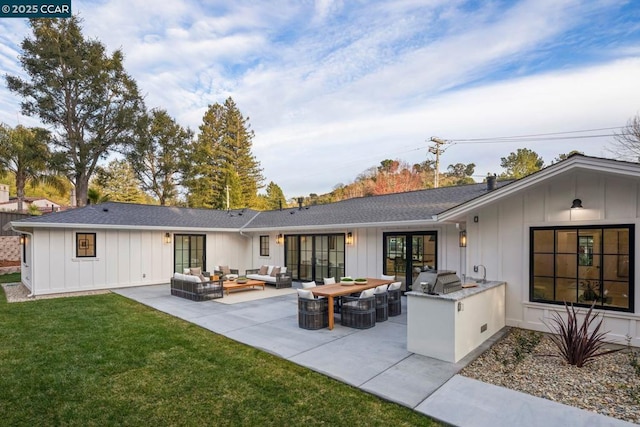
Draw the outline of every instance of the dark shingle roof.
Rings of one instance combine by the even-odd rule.
[[[125,226],[180,228],[208,228],[239,229],[259,212],[251,210],[241,210],[225,211],[206,209],[198,209],[110,202],[88,206],[81,208],[34,217],[19,221],[20,225],[34,223],[57,225],[72,224],[80,224],[110,226]]]
[[[432,216],[487,193],[486,184],[472,184],[453,187],[448,187],[350,199],[330,204],[306,206],[301,209],[297,208],[284,209],[280,211],[273,211],[263,212],[248,224],[247,229],[258,228],[284,227],[323,226],[351,224],[364,224],[427,220],[432,220]],[[498,187],[502,186],[508,182],[499,182]]]
[[[77,225],[120,226],[124,228],[139,227],[188,228],[238,230],[244,227],[248,230],[257,229],[296,227],[313,227],[386,223],[416,221],[431,221],[433,216],[487,193],[486,184],[472,184],[453,187],[448,187],[350,199],[330,204],[306,206],[265,212],[258,212],[250,209],[228,211],[144,205],[111,202],[15,221],[16,225],[52,226]],[[498,182],[498,188],[509,182]]]

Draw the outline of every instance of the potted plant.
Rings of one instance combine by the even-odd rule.
[[[355,281],[351,278],[350,277],[346,277],[341,279],[341,284],[346,285],[353,285]]]
[[[367,279],[365,278],[357,278],[353,281],[357,284],[365,284],[367,283]]]

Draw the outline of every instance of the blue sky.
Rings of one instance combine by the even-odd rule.
[[[337,1],[326,0],[274,1],[190,1],[155,2],[147,0],[72,1],[72,11],[82,17],[84,36],[99,39],[110,50],[123,49],[126,69],[137,81],[149,108],[164,108],[180,123],[196,131],[208,106],[231,95],[256,132],[252,150],[261,163],[266,182],[275,181],[289,197],[328,192],[338,183],[351,183],[360,173],[386,159],[399,159],[413,165],[433,157],[427,150],[432,135],[451,141],[441,159],[441,170],[454,163],[476,163],[476,178],[502,172],[499,159],[520,148],[534,149],[548,164],[558,155],[576,149],[591,155],[608,157],[612,137],[496,142],[496,137],[622,127],[640,108],[640,2],[611,0],[457,1],[453,0]],[[19,43],[30,33],[25,19],[1,19],[0,24],[0,70],[21,75]],[[0,121],[9,124],[38,125],[37,119],[20,116],[18,99],[0,85]],[[576,134],[580,135],[611,134],[615,129]]]

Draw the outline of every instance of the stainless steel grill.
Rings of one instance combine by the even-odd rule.
[[[419,274],[417,278],[414,281],[413,290],[426,292],[432,294],[446,294],[457,291],[462,289],[462,284],[460,279],[457,275],[455,271],[445,270],[425,270]]]

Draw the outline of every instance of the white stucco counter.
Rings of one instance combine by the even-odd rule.
[[[457,362],[505,326],[505,293],[506,283],[501,281],[490,281],[486,283],[478,283],[477,287],[467,288],[447,294],[433,295],[417,291],[407,292],[407,350],[415,353],[453,363]]]

